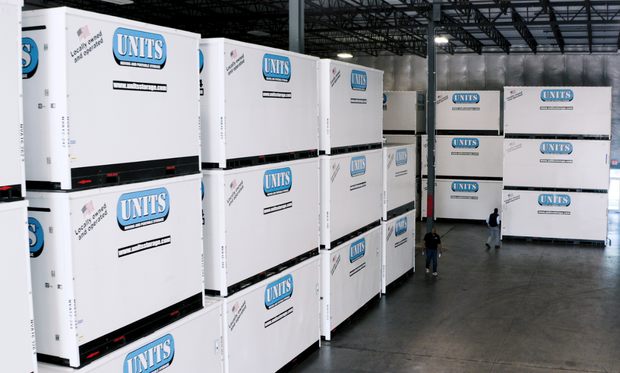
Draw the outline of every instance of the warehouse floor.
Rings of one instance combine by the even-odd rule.
[[[484,245],[488,232],[485,223],[455,223],[439,222],[435,225],[444,245],[444,255],[439,259],[438,278],[424,274],[424,257],[420,254],[421,240],[426,229],[426,222],[417,224],[416,274],[390,292],[353,323],[335,335],[331,342],[323,341],[322,348],[303,361],[293,372],[459,372],[524,372],[528,373],[571,372],[620,372],[620,214],[610,213],[609,234],[612,244],[606,247],[510,242],[503,243],[501,249],[486,250]]]

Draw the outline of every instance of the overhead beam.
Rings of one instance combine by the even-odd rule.
[[[561,53],[564,53],[564,50],[565,42],[563,38],[559,27],[557,21],[553,8],[552,9],[550,5],[548,5],[549,9],[549,18],[551,22],[550,26],[551,28]]]
[[[506,53],[509,54],[511,44],[495,26],[491,25],[489,19],[479,10],[471,6],[471,2],[468,0],[452,0],[452,2],[461,14],[468,15],[473,14],[475,24],[478,25],[479,29],[484,33],[498,46]]]
[[[537,48],[538,44],[533,35],[525,24],[524,20],[518,12],[514,7],[511,8],[511,12],[512,22],[516,23],[515,28],[524,40],[528,46],[529,46],[533,53],[537,54]]]
[[[589,51],[590,55],[592,52],[593,41],[592,38],[592,25],[588,22],[587,29],[588,35]],[[585,6],[587,14],[588,21],[592,20],[591,14],[591,10],[590,1],[589,0],[585,0]]]

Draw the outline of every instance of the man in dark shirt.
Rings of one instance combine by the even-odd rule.
[[[486,245],[487,249],[491,249],[490,243],[494,241],[495,243],[495,249],[500,248],[499,243],[499,233],[500,217],[497,210],[499,209],[495,208],[493,213],[486,219],[486,223],[490,230],[490,235],[488,238]]]
[[[427,255],[426,262],[426,273],[429,273],[429,268],[431,259],[433,259],[433,276],[437,276],[437,271],[438,249],[441,256],[442,252],[442,249],[440,237],[436,232],[435,228],[432,228],[430,232],[425,235],[423,240],[422,247],[422,252],[424,256],[425,250]]]

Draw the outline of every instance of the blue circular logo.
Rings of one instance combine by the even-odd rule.
[[[26,38],[22,38],[22,77],[25,79],[32,77],[35,73],[37,69],[39,61],[39,53],[38,48],[34,40],[28,37],[24,37]]]
[[[42,253],[44,245],[44,238],[43,229],[39,221],[34,218],[30,217],[28,219],[29,247],[30,245],[30,258],[36,258]]]

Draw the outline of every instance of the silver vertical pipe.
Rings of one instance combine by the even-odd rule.
[[[304,7],[305,5],[304,0],[289,0],[289,50],[295,52],[304,53]]]

